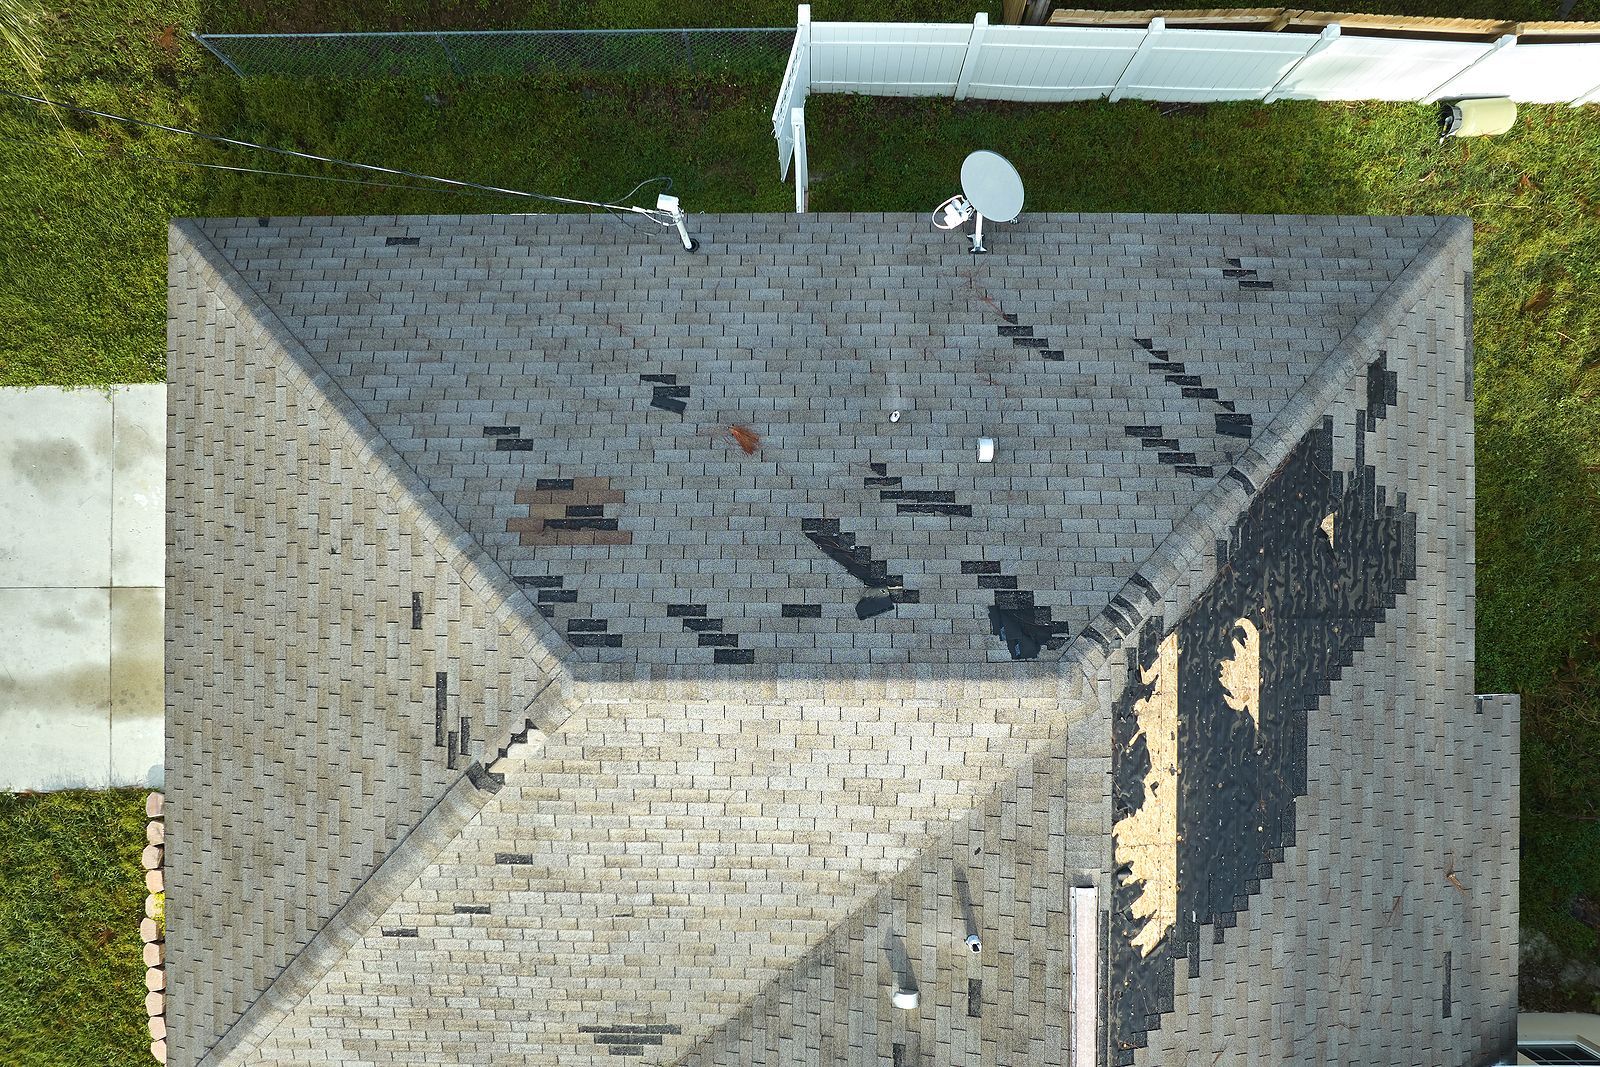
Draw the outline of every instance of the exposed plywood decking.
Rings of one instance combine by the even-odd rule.
[[[1144,778],[1144,798],[1141,806],[1115,824],[1116,861],[1130,869],[1130,880],[1144,884],[1132,911],[1144,923],[1133,944],[1146,956],[1162,941],[1175,922],[1177,905],[1178,765],[1178,635],[1175,630],[1161,641],[1153,667],[1139,671],[1142,683],[1154,687],[1134,708],[1149,760],[1149,769]]]

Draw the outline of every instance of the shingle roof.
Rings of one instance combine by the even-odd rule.
[[[608,1062],[616,1050],[655,1062],[752,1063],[796,1046],[825,1061],[875,1054],[917,1062],[1058,1062],[1064,1053],[1065,886],[1096,884],[1109,911],[1107,1034],[1112,1062],[1181,1032],[1194,1047],[1277,1039],[1240,1010],[1208,1027],[1170,1011],[1203,927],[1218,938],[1259,913],[1263,881],[1315,904],[1323,875],[1369,880],[1401,837],[1433,856],[1460,832],[1504,833],[1505,782],[1463,778],[1460,810],[1418,812],[1411,790],[1465,773],[1424,752],[1358,786],[1390,796],[1398,823],[1353,831],[1336,735],[1303,725],[1331,700],[1410,700],[1416,722],[1449,737],[1470,696],[1470,630],[1441,617],[1470,584],[1470,413],[1463,229],[1440,219],[1034,215],[994,236],[986,258],[902,215],[697,218],[698,255],[607,218],[528,216],[201,221],[173,231],[172,528],[168,789],[171,1063],[213,1063]],[[1175,817],[1175,894],[1199,919],[1149,927],[1150,869],[1125,886],[1130,815],[1150,797],[1158,641],[1179,642],[1177,781],[1203,784],[1241,709],[1208,718],[1199,696],[1248,619],[1262,643],[1253,729],[1272,743],[1231,757],[1218,781],[1276,780],[1258,831],[1212,816],[1204,788]],[[1450,892],[1415,891],[1406,938],[1492,954],[1514,936],[1514,914],[1449,916]],[[1503,1036],[1508,971],[1491,960],[1445,1036],[1452,1049],[1487,1048]],[[1230,949],[1280,962],[1284,936],[1317,937],[1321,916],[1298,907]],[[885,944],[908,951],[925,991],[918,1019],[887,1008]],[[1295,850],[1301,809],[1354,838],[1321,875]],[[984,958],[947,957],[963,907],[983,917]],[[1496,717],[1482,765],[1514,768],[1515,713]],[[1503,878],[1511,845],[1451,862]],[[1394,1031],[1438,1008],[1432,993],[1394,1012]],[[1403,604],[1394,654],[1366,653]],[[1298,975],[1283,995],[1327,999],[1315,976]],[[1330,557],[1306,555],[1299,522],[1328,538]],[[998,440],[995,463],[976,463],[978,437]]]
[[[1038,215],[1006,229],[987,259],[965,255],[961,241],[905,217],[724,216],[697,221],[700,256],[604,216],[340,220],[332,224],[206,221],[200,229],[459,522],[519,584],[580,658],[658,677],[698,674],[720,661],[788,674],[878,671],[891,662],[944,670],[1011,659],[991,609],[1008,605],[1025,644],[1081,632],[1236,458],[1438,227],[1434,220],[1101,219]],[[729,432],[746,426],[760,441],[748,455]],[[996,461],[977,464],[981,436],[997,439]]]

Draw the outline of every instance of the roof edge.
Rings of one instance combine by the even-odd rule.
[[[213,275],[207,279],[215,292],[224,297],[249,333],[276,348],[281,357],[272,368],[288,387],[318,407],[331,424],[330,431],[355,446],[360,456],[377,461],[386,473],[376,488],[395,501],[401,515],[490,608],[495,619],[534,658],[541,674],[557,681],[565,692],[573,678],[559,651],[565,642],[543,617],[516,605],[529,603],[525,594],[450,512],[266,302],[261,298],[194,219],[173,219],[169,229],[169,246],[175,254],[186,248]],[[514,730],[506,729],[493,747],[505,748]],[[538,722],[539,729],[550,730],[559,723]]]
[[[394,903],[485,808],[499,788],[490,771],[474,761],[449,788],[267,986],[261,994],[197,1062],[196,1067],[229,1067],[245,1062],[359,942]],[[521,744],[528,744],[527,733],[533,729],[535,705],[555,705],[563,711],[560,722],[571,716],[554,679],[546,682],[527,707],[528,724]]]
[[[1440,227],[1384,290],[1376,294],[1370,306],[1229,469],[1136,570],[1118,594],[1133,607],[1130,632],[1136,632],[1148,619],[1162,615],[1165,602],[1178,589],[1176,607],[1180,615],[1204,588],[1184,588],[1181,579],[1202,569],[1206,558],[1267,481],[1273,477],[1302,437],[1310,431],[1356,373],[1377,358],[1379,348],[1424,294],[1430,279],[1464,257],[1466,273],[1471,273],[1472,225],[1469,217],[1440,217]],[[1075,647],[1086,643],[1082,630],[1061,654],[1060,669],[1088,669],[1110,653]],[[1469,317],[1467,344],[1469,376],[1472,363]]]

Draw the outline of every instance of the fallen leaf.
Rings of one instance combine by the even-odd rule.
[[[171,55],[176,54],[178,47],[176,36],[178,27],[174,25],[168,25],[161,29],[154,42],[156,46]]]
[[[734,424],[729,427],[730,435],[746,454],[753,454],[757,451],[761,439],[759,434],[748,426],[741,424]]]

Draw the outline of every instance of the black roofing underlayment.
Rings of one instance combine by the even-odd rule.
[[[1108,968],[1111,1063],[1126,1067],[1173,1006],[1175,960],[1187,958],[1195,975],[1202,927],[1210,926],[1218,942],[1260,889],[1295,838],[1295,801],[1306,793],[1307,716],[1351,662],[1416,572],[1416,517],[1400,503],[1391,505],[1369,466],[1350,478],[1334,469],[1331,418],[1302,439],[1234,527],[1226,565],[1178,625],[1178,771],[1177,924],[1146,957],[1132,943],[1142,926],[1130,910],[1142,887],[1120,867],[1114,880]],[[1141,806],[1150,759],[1134,713],[1135,702],[1151,694],[1135,667],[1114,712],[1113,807],[1116,820]],[[1230,656],[1239,619],[1249,619],[1260,631],[1260,730],[1225,702],[1217,664]],[[1164,634],[1147,624],[1140,637],[1140,663],[1151,665]],[[1333,545],[1320,527],[1330,512],[1336,515]],[[1357,440],[1370,424],[1365,412],[1357,412]],[[1386,368],[1378,363],[1370,372],[1381,381]]]

